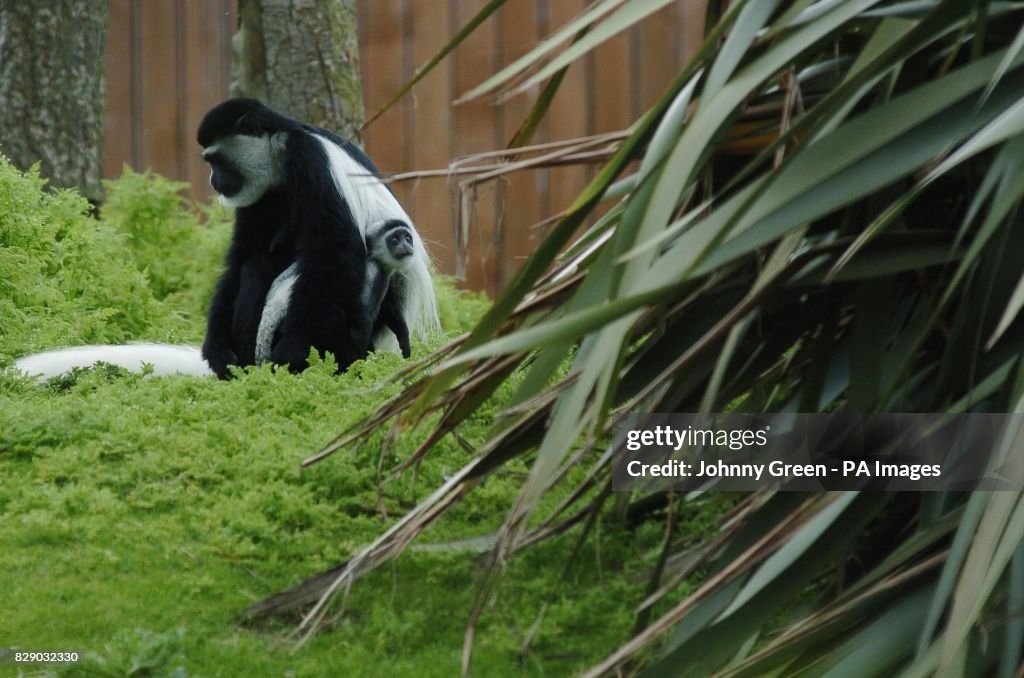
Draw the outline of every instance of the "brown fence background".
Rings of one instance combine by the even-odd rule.
[[[123,163],[191,183],[192,197],[206,200],[211,194],[193,135],[204,112],[228,95],[232,35],[237,25],[236,0],[111,0],[107,62],[106,177],[119,176]],[[538,94],[533,91],[504,103],[474,102],[453,108],[452,100],[531,48],[540,39],[582,11],[588,0],[511,0],[400,103],[367,129],[363,145],[382,170],[389,173],[444,168],[456,157],[502,148],[515,132]],[[533,139],[537,143],[623,129],[651,104],[701,42],[704,0],[678,0],[633,29],[614,38],[570,69],[545,121]],[[524,257],[536,246],[537,231],[529,227],[568,205],[593,173],[592,167],[572,166],[517,173],[504,181],[483,186],[476,196],[465,285],[493,293],[504,285]],[[378,109],[485,4],[486,0],[358,0],[364,94],[368,113]],[[439,177],[395,183],[395,191],[414,219],[442,272],[455,272],[452,195],[447,178]]]

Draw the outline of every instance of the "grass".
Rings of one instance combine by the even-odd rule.
[[[185,377],[151,379],[92,370],[57,388],[5,381],[0,408],[0,563],[8,584],[0,589],[0,636],[9,647],[81,649],[96,675],[132,674],[132,667],[154,666],[159,674],[181,666],[187,675],[362,674],[451,675],[456,669],[480,556],[463,553],[412,552],[400,558],[392,570],[374,572],[354,587],[344,622],[294,654],[285,621],[258,630],[239,626],[236,615],[249,604],[334,565],[387,527],[392,516],[430,490],[467,460],[464,450],[446,442],[424,462],[411,485],[405,478],[384,488],[378,508],[376,473],[379,452],[371,444],[300,472],[298,462],[397,386],[385,378],[399,363],[391,355],[374,357],[338,378],[322,363],[299,377],[258,369],[228,383]],[[503,607],[482,628],[475,662],[482,675],[569,671],[597,658],[629,629],[631,616],[623,600],[635,600],[640,591],[605,589],[592,551],[570,573],[587,591],[582,597],[560,597],[554,578],[572,541],[569,536],[526,554],[507,574]],[[444,541],[485,534],[495,528],[515,495],[516,479],[496,477],[427,535],[431,541]],[[627,545],[601,553],[601,568],[652,563],[660,535],[640,533]],[[545,600],[552,604],[547,621],[522,664],[518,655],[521,638]],[[411,451],[416,434],[402,439],[387,461],[392,465]],[[477,421],[463,433],[472,443],[483,438],[487,422]]]
[[[463,635],[484,554],[461,551],[411,551],[355,584],[342,621],[297,651],[290,635],[295,619],[280,619],[255,627],[240,624],[238,613],[251,604],[343,561],[469,460],[469,453],[446,437],[416,470],[378,490],[381,432],[368,443],[300,472],[299,462],[402,387],[392,376],[404,363],[391,354],[371,356],[339,377],[321,360],[300,376],[255,368],[228,382],[188,377],[150,378],[101,367],[39,385],[9,372],[0,374],[0,567],[0,647],[81,651],[87,660],[70,675],[451,675],[458,671]],[[202,308],[212,286],[231,215],[211,212],[203,226],[169,181],[130,172],[107,188],[112,197],[99,221],[87,216],[85,204],[72,193],[48,193],[36,175],[18,173],[0,158],[0,266],[14,283],[0,288],[0,307],[11,310],[0,330],[0,367],[21,353],[85,341],[166,340],[197,342],[202,334]],[[479,675],[564,674],[586,667],[628,636],[643,589],[642,574],[654,566],[663,536],[659,527],[633,530],[608,525],[563,569],[577,537],[572,531],[516,557],[504,574],[499,601],[484,617],[477,634],[473,668]],[[518,493],[526,461],[490,479],[426,533],[425,541],[442,542],[488,534],[498,527]],[[446,330],[462,332],[481,314],[487,303],[442,281],[439,290]],[[483,442],[511,383],[459,431],[471,445]],[[408,456],[427,431],[406,432],[388,451],[382,468],[389,469]],[[526,651],[520,651],[540,610],[545,614]],[[702,530],[699,514],[679,532]]]

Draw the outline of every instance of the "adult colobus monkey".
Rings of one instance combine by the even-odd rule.
[[[272,284],[288,269],[292,269],[283,284],[281,318],[269,348],[269,360],[296,370],[304,368],[310,348],[332,352],[343,370],[371,347],[390,344],[382,328],[374,335],[376,317],[367,313],[362,293],[367,281],[366,235],[369,224],[391,220],[412,223],[367,157],[355,146],[328,131],[296,122],[251,99],[232,99],[211,110],[200,124],[197,138],[212,169],[211,183],[226,205],[237,207],[235,231],[226,266],[212,301],[203,354],[216,374],[224,376],[228,364],[255,364],[260,323]],[[412,249],[410,264],[399,272],[383,303],[398,305],[408,330],[423,337],[439,326],[427,254],[419,235],[411,227]]]
[[[408,263],[393,273],[380,308],[395,308],[409,332],[424,338],[440,327],[428,255],[409,218],[368,159],[357,147],[328,131],[292,120],[251,99],[231,99],[209,111],[196,134],[205,160],[212,166],[210,181],[226,206],[237,208],[235,227],[224,270],[211,304],[202,356],[216,376],[226,377],[228,365],[248,366],[257,363],[257,340],[263,314],[279,314],[268,346],[259,347],[260,357],[301,371],[311,348],[334,353],[341,370],[365,354],[369,347],[399,349],[396,337],[368,311],[363,292],[367,284],[367,227],[381,222],[402,221],[413,241]],[[68,360],[86,359],[100,350],[108,362],[115,347],[88,347],[61,352],[60,371],[48,370],[44,354],[23,359],[17,365],[31,364],[33,372],[47,375],[69,369]],[[153,364],[159,372],[172,351],[180,358],[180,347],[147,344],[132,347],[147,354],[130,359]],[[204,363],[177,370],[197,374],[207,369]],[[282,283],[268,296],[275,279]]]

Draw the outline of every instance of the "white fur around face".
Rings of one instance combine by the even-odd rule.
[[[270,189],[283,184],[283,152],[285,137],[282,133],[274,135],[264,135],[259,137],[239,135],[224,138],[207,148],[202,154],[205,159],[216,152],[226,157],[232,166],[244,176],[245,180],[242,190],[232,196],[219,195],[220,204],[230,208],[246,207],[255,203]]]

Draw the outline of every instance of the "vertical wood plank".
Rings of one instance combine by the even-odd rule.
[[[446,168],[452,157],[451,122],[451,103],[453,99],[452,62],[440,64],[410,92],[412,131],[412,139],[405,141],[411,156],[408,169],[422,170]],[[451,275],[455,270],[455,263],[447,183],[443,177],[419,179],[409,184],[411,213],[418,229],[424,239],[439,271]],[[412,58],[414,69],[419,68],[432,58],[450,39],[450,27],[455,22],[451,5],[430,0],[411,0],[412,38]]]
[[[190,148],[186,114],[188,102],[187,60],[191,50],[191,43],[186,39],[185,10],[186,0],[174,0],[174,39],[176,46],[175,62],[176,82],[175,94],[176,132],[176,179],[187,179],[189,170],[189,161],[187,152]]]
[[[496,201],[494,184],[484,184],[468,199],[472,206],[468,254],[466,258],[465,285],[473,289],[486,289],[493,295],[496,290],[496,263],[501,257],[493,245]],[[494,72],[496,48],[500,27],[496,16],[492,14],[455,52],[455,92],[460,95],[481,82]],[[456,107],[454,111],[456,132],[453,152],[456,157],[495,149],[502,143],[497,123],[497,110],[490,101],[474,101]],[[458,26],[464,25],[486,4],[486,0],[457,0],[455,4]],[[459,200],[459,194],[453,191],[450,200]]]
[[[131,17],[130,0],[111,0],[109,7],[110,27],[108,31],[105,59],[106,89],[106,107],[104,127],[104,175],[107,179],[121,176],[123,164],[131,162],[132,146],[132,101]]]
[[[678,73],[678,56],[676,48],[676,6],[669,5],[642,22],[638,28],[639,38],[639,63],[634,63],[632,79],[640,84],[637,104],[639,109],[636,113],[641,114],[651,107]]]
[[[570,66],[549,111],[549,132],[551,140],[561,140],[581,137],[587,135],[587,95],[586,64],[581,62]],[[550,193],[546,217],[552,215],[568,207],[586,185],[588,176],[587,168],[583,166],[565,166],[548,170]],[[549,32],[556,30],[584,10],[587,0],[544,0],[548,2],[549,20]]]
[[[596,48],[593,53],[595,76],[591,82],[594,128],[591,133],[604,133],[623,129],[631,123],[631,82],[632,72],[631,53],[628,32],[622,32]]]
[[[413,77],[415,70],[414,53],[415,31],[413,19],[413,0],[402,0],[401,18],[402,36],[401,67],[401,85],[405,85]],[[406,170],[413,168],[414,149],[417,143],[415,131],[415,110],[413,97],[407,94],[399,104],[404,110],[404,126],[400,133],[405,143],[402,143],[402,163],[395,169]],[[415,197],[412,190],[414,185],[407,183],[400,188],[399,196],[407,210],[415,210]]]
[[[194,134],[207,111],[227,98],[230,73],[230,61],[224,58],[225,42],[237,28],[237,17],[234,0],[198,3],[185,0],[183,4],[183,40],[185,44],[184,73],[184,97],[179,134],[182,139],[185,170],[181,179],[190,183],[192,197],[197,200],[211,200],[215,195],[208,182],[209,168],[201,159]],[[229,23],[230,31],[225,30],[224,21]]]
[[[630,32],[625,30],[604,43],[593,51],[591,77],[589,81],[589,97],[592,110],[590,134],[597,134],[621,130],[627,127],[633,120],[634,96],[635,90],[632,78],[634,74],[633,53],[630,43]],[[602,216],[612,206],[607,203],[598,207],[592,215],[596,218]],[[592,177],[598,166],[593,165],[588,169]]]
[[[677,4],[676,21],[677,29],[675,39],[678,48],[680,67],[694,57],[703,43],[704,31],[706,17],[707,3],[690,0],[680,0]]]
[[[500,221],[494,238],[495,246],[501,253],[496,263],[495,286],[497,291],[503,289],[519,266],[537,244],[529,228],[543,218],[542,205],[544,201],[539,190],[542,179],[540,171],[528,170],[509,175],[503,182],[497,217]],[[539,39],[537,9],[534,0],[513,0],[499,10],[501,50],[501,66],[511,63],[534,47]],[[506,101],[501,110],[499,123],[502,130],[502,145],[507,145],[530,111],[540,91],[535,88]],[[530,143],[544,141],[544,130],[539,130]]]
[[[141,17],[142,11],[142,0],[130,0],[130,57],[131,89],[131,166],[137,169],[141,167],[142,159],[143,131],[143,109],[142,86],[143,78]]]
[[[142,168],[151,168],[164,176],[173,177],[177,175],[177,159],[178,129],[176,105],[177,72],[176,65],[177,47],[174,32],[174,0],[150,0],[140,4],[141,56],[142,76],[141,80],[142,122],[142,136],[140,164]]]
[[[368,70],[364,80],[364,99],[367,110],[376,111],[404,84],[403,73],[403,51],[405,44],[403,25],[403,0],[373,0],[366,5],[363,25],[367,36],[366,49],[363,56]],[[392,108],[384,115],[367,128],[364,143],[369,155],[383,172],[391,173],[403,170],[406,166],[405,149],[406,107],[401,103]],[[393,187],[398,198],[405,206],[408,196],[406,186],[400,184]]]
[[[192,133],[185,140],[186,173],[184,179],[190,183],[192,196],[196,199],[212,199],[214,194],[208,183],[208,170],[199,155],[199,147],[195,140],[195,132],[205,112],[215,104],[215,93],[219,89],[220,69],[208,67],[220,61],[216,57],[220,33],[218,26],[219,3],[202,3],[186,2],[184,7],[185,17],[185,39],[190,44],[186,50],[185,68],[186,90],[183,115],[183,126]]]

